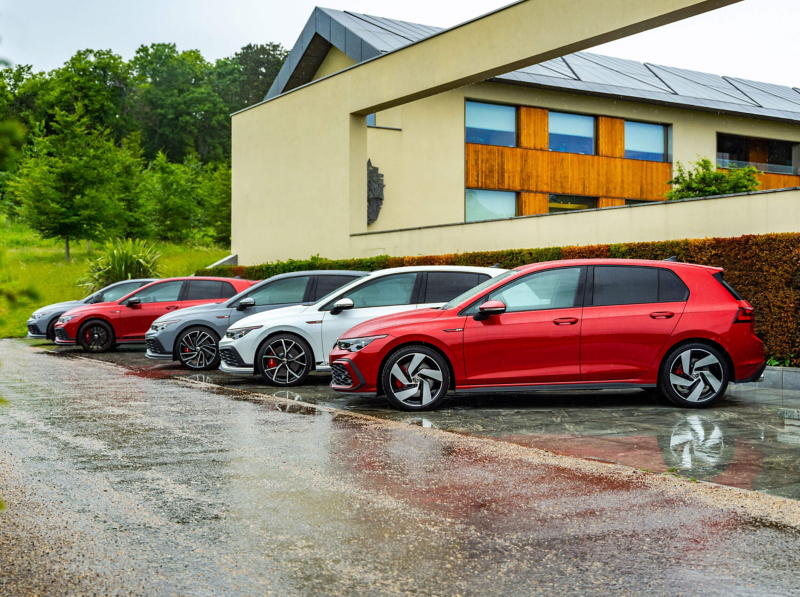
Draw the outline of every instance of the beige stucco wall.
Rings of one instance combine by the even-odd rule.
[[[322,63],[311,80],[316,80],[330,75],[350,67],[356,64],[354,60],[348,56],[343,52],[334,46],[332,46]]]

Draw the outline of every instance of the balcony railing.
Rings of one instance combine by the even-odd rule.
[[[793,175],[798,173],[796,168],[792,166],[762,163],[758,163],[736,160],[727,159],[718,157],[717,162],[718,167],[725,168],[732,168],[730,167],[742,168],[752,166],[761,172],[783,174]]]

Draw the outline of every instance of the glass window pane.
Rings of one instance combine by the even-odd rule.
[[[262,306],[291,303],[299,303],[303,301],[310,277],[306,276],[298,276],[300,277],[284,278],[264,285],[257,288],[243,298],[253,298],[256,306]]]
[[[207,300],[221,298],[222,283],[218,281],[212,281],[200,280],[198,281],[192,281],[188,282],[188,288],[185,300]]]
[[[476,274],[453,272],[430,272],[427,277],[427,281],[425,297],[421,302],[426,303],[445,303],[462,294],[468,290],[478,285],[486,276],[481,276]]]
[[[133,295],[140,298],[142,303],[163,302],[177,301],[183,284],[182,280],[157,284],[143,290]]]
[[[516,217],[516,193],[512,192],[467,189],[466,194],[466,222]]]
[[[353,281],[356,277],[351,276],[333,275],[320,275],[318,278],[315,294],[316,296],[314,300],[319,300],[339,288]]]
[[[554,213],[576,211],[596,208],[597,204],[597,198],[579,196],[563,195],[550,195],[549,202],[549,213]]]
[[[602,266],[594,268],[593,305],[597,306],[654,303],[658,302],[658,269],[646,267],[611,267]]]
[[[136,282],[133,283],[121,284],[110,289],[99,295],[95,302],[109,302],[118,300],[140,287],[143,284]]]
[[[667,270],[659,270],[659,302],[683,302],[687,300],[689,296],[689,290],[680,278],[674,272]]]
[[[625,157],[631,159],[663,162],[666,158],[666,128],[661,125],[625,121]]]
[[[221,294],[219,298],[226,298],[224,299],[230,298],[238,294],[236,290],[232,284],[228,282],[222,282]]]
[[[550,111],[549,116],[549,150],[555,151],[593,155],[595,151],[595,120],[593,116],[588,116],[555,112]]]
[[[580,276],[580,267],[573,267],[534,273],[509,284],[491,294],[488,300],[498,300],[506,304],[506,312],[514,312],[547,309],[569,308],[575,306]]]
[[[374,113],[367,115],[367,126],[370,127],[375,127],[376,125],[376,115],[377,114]]]
[[[466,102],[466,143],[473,143],[504,146],[512,147],[516,146],[516,108],[512,106],[505,106],[472,102]]]
[[[355,308],[360,308],[401,305],[410,305],[417,275],[416,273],[385,276],[367,283],[345,294],[343,298],[348,298],[352,300]]]

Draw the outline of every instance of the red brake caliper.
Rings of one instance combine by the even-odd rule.
[[[271,369],[276,367],[277,365],[277,360],[273,358],[269,358],[268,361],[268,368],[270,368]]]

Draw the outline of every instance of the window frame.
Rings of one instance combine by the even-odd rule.
[[[319,309],[320,312],[330,312],[334,307],[335,303],[342,299],[347,292],[355,291],[372,282],[377,283],[389,277],[412,274],[416,276],[409,303],[405,304],[383,305],[379,307],[354,307],[349,310],[398,306],[415,305],[419,305],[419,293],[421,285],[423,271],[417,271],[413,272],[400,272],[378,277],[374,277],[364,276],[366,281],[362,284],[352,287],[334,297]]]
[[[691,290],[689,287],[678,274],[669,268],[659,267],[650,265],[609,264],[605,265],[595,265],[589,266],[590,270],[587,275],[586,287],[584,301],[584,307],[615,307],[633,305],[640,305],[670,303],[687,303],[691,295]],[[657,288],[657,298],[656,302],[618,303],[610,305],[596,305],[593,303],[594,297],[594,270],[599,267],[632,268],[643,268],[657,270],[657,280],[659,280]],[[660,300],[660,282],[658,274],[661,270],[668,272],[676,277],[686,289],[687,293],[686,299],[682,301],[664,301]]]
[[[598,156],[598,140],[599,134],[598,125],[599,119],[598,115],[559,110],[548,109],[548,151],[559,153],[564,153],[576,155],[585,155]],[[552,113],[591,118],[593,121],[592,153],[589,154],[566,151],[560,151],[552,149],[550,141],[551,130],[550,125],[550,117]]]
[[[464,102],[464,124],[465,144],[485,145],[491,147],[507,147],[520,148],[520,106],[516,104],[510,104],[465,98]],[[514,144],[510,146],[508,145],[499,145],[484,143],[478,143],[467,140],[467,103],[480,104],[510,108],[514,109]]]
[[[488,300],[489,295],[500,292],[507,286],[521,281],[535,275],[547,272],[569,269],[580,269],[578,284],[575,295],[575,304],[570,307],[555,307],[549,308],[524,310],[509,312],[508,314],[539,312],[578,308],[582,308],[585,304],[587,274],[588,266],[574,265],[564,265],[556,267],[542,269],[520,276],[511,279],[503,285],[490,289],[480,297],[476,299],[458,313],[458,316],[474,316],[477,312],[470,312],[473,308],[482,304]]]

